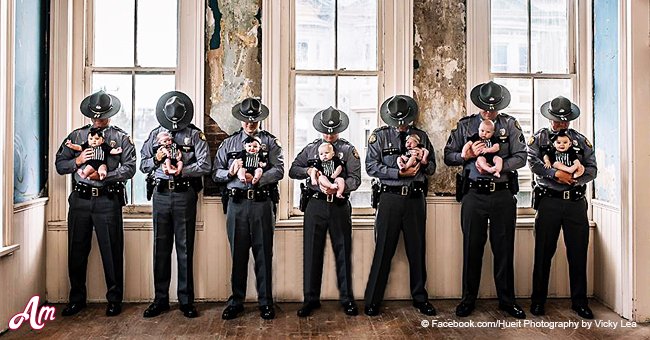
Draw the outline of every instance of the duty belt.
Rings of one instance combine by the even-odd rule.
[[[158,192],[184,192],[188,191],[191,186],[191,180],[186,178],[180,178],[175,180],[161,179],[156,179],[156,188]]]
[[[391,186],[383,184],[380,187],[380,193],[390,193],[397,194],[402,196],[406,196],[413,197],[425,193],[427,189],[425,184],[422,182],[413,182],[409,185],[399,186]]]
[[[479,193],[487,194],[498,191],[503,190],[509,189],[509,182],[495,182],[491,179],[487,178],[481,178],[474,181],[468,178],[469,188],[473,189],[477,189]]]
[[[336,194],[326,194],[322,192],[313,190],[311,190],[309,194],[310,197],[322,200],[325,200],[326,202],[333,203],[341,204],[346,202],[350,196],[346,194],[343,198],[341,198],[337,197]]]
[[[547,197],[560,198],[564,200],[578,201],[585,197],[586,187],[585,185],[577,187],[564,191],[560,191],[540,186],[536,187],[536,189],[542,197]]]
[[[245,199],[255,201],[263,201],[267,200],[270,196],[270,192],[268,189],[258,188],[250,189],[246,189],[230,188],[232,189],[227,189],[228,195],[234,199]]]
[[[103,196],[112,195],[118,192],[122,187],[122,183],[107,185],[108,186],[98,187],[93,186],[83,183],[77,182],[74,186],[73,190],[79,193],[79,197],[85,199],[90,199],[94,197],[98,197]]]

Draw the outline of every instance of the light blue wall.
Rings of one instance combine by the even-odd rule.
[[[620,175],[619,166],[620,162],[619,121],[619,109],[618,86],[619,79],[618,68],[618,14],[619,0],[594,0],[594,126],[594,134],[596,152],[599,171],[598,176],[595,181],[595,198],[617,205],[620,204]]]

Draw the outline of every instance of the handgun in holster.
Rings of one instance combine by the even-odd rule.
[[[146,180],[145,178],[146,184],[146,189],[147,199],[149,202],[152,198],[153,193],[156,186],[156,180],[154,175],[154,171],[153,171],[147,174]]]
[[[381,183],[378,179],[374,178],[371,182],[372,193],[371,194],[371,207],[375,209],[376,209],[378,205],[380,200],[381,190]]]
[[[461,173],[456,173],[456,190],[455,195],[457,203],[462,201],[462,197],[469,191],[469,174],[470,172],[468,168]]]
[[[540,189],[536,184],[534,180],[531,183],[533,189],[532,193],[531,202],[531,207],[536,210],[537,210],[542,198]]]
[[[519,189],[518,172],[515,170],[510,173],[509,180],[509,184],[508,186],[512,194],[512,195],[516,195],[519,191]]]
[[[126,191],[124,183],[120,182],[116,184],[116,191],[117,197],[121,205],[122,206],[126,206],[128,202],[127,192]]]
[[[227,187],[225,187],[222,192],[221,195],[221,199],[223,211],[224,214],[228,213],[227,212],[228,205],[229,199],[229,191]]]
[[[308,203],[310,198],[309,194],[311,190],[309,188],[305,183],[300,183],[300,193],[301,191],[300,197],[299,208],[301,212],[305,212]]]

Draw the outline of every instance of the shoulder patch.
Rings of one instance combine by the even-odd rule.
[[[199,133],[199,138],[204,141],[206,141],[206,138],[204,133],[202,132]]]
[[[529,139],[527,144],[530,146],[530,145],[534,144],[535,140],[535,137],[533,136],[532,135]]]
[[[593,149],[593,145],[592,144],[589,140],[589,139],[585,137],[585,142],[588,147]]]
[[[373,132],[369,137],[367,142],[369,143],[367,144],[372,144],[376,142],[377,138],[375,132]]]
[[[357,159],[359,159],[360,158],[357,150],[354,146],[353,149],[353,156]]]
[[[282,147],[278,138],[275,138],[274,141],[277,146],[281,148]]]
[[[515,120],[514,124],[515,126],[518,130],[522,131],[522,129],[518,121],[519,120]]]
[[[132,145],[134,145],[134,143],[132,138],[129,134],[128,139],[129,143]]]

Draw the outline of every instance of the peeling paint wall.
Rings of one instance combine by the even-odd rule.
[[[466,115],[465,101],[466,85],[466,10],[465,1],[453,0],[419,0],[414,2],[414,93],[419,105],[420,113],[416,125],[428,132],[435,149],[437,167],[436,174],[430,178],[430,191],[445,195],[452,194],[455,190],[455,174],[459,169],[445,167],[443,160],[443,149],[450,132],[460,118]]]
[[[260,19],[262,0],[208,0],[206,4],[206,16],[205,99],[205,132],[213,157],[221,141],[241,127],[240,122],[233,118],[231,114],[232,106],[249,96],[261,97],[261,89],[262,68],[261,59],[261,38]],[[206,195],[216,194],[214,184],[206,183]]]

